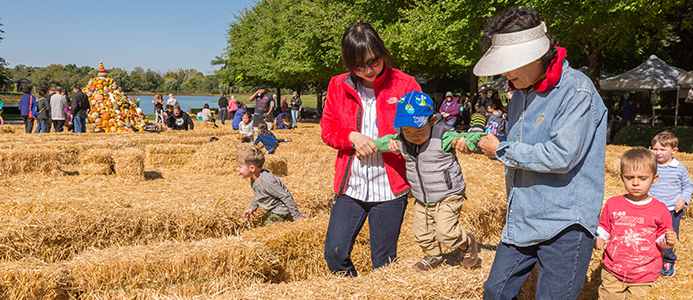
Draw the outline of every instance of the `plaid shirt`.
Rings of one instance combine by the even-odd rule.
[[[278,143],[277,139],[274,135],[273,133],[269,132],[265,133],[259,133],[254,143],[254,145],[256,145],[260,142],[262,142],[262,145],[267,149],[268,153],[273,153],[276,148]]]

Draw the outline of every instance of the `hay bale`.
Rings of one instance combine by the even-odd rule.
[[[208,142],[199,147],[189,161],[187,165],[190,169],[200,171],[214,171],[214,173],[221,175],[234,173],[236,169],[236,156],[239,150],[248,144],[242,144],[234,140],[226,138],[223,138],[214,142]]]
[[[63,269],[51,264],[31,260],[27,261],[7,262],[0,264],[0,299],[68,299],[68,285],[64,283],[70,281]]]
[[[157,144],[155,145],[149,145],[146,147],[146,151],[148,158],[150,164],[154,166],[180,166],[185,165],[196,152],[197,147],[189,145],[173,144]]]
[[[14,127],[10,125],[5,125],[7,126],[0,126],[1,129],[0,133],[7,134],[13,134],[15,133],[15,129]]]
[[[89,251],[77,257],[68,264],[68,269],[74,277],[74,287],[88,295],[109,290],[116,290],[126,288],[138,288],[210,280],[221,278],[232,278],[237,286],[247,286],[264,282],[276,282],[275,277],[280,267],[277,260],[259,243],[246,242],[238,237],[221,239],[210,239],[188,243],[172,242],[164,242],[144,246],[124,247],[116,247],[94,251]]]
[[[79,171],[81,175],[108,175],[113,173],[114,163],[114,151],[110,149],[102,149],[90,149],[85,151],[80,154],[80,158]]]
[[[60,152],[54,149],[5,149],[0,151],[0,174],[11,175],[30,173],[37,173],[58,175],[63,173],[59,165],[61,154]]]
[[[269,155],[265,155],[265,162],[263,168],[268,170],[277,176],[286,176],[288,173],[287,159],[283,155],[271,154]]]
[[[144,151],[134,148],[124,148],[115,152],[114,159],[115,166],[114,168],[115,172],[118,176],[132,178],[130,179],[143,180],[144,178],[144,167],[145,155]]]

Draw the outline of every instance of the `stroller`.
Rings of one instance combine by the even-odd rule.
[[[292,129],[293,127],[293,123],[291,115],[288,113],[281,113],[277,115],[276,122],[276,129]]]

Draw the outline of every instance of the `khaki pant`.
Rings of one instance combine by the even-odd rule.
[[[279,223],[287,221],[289,215],[282,215],[271,212],[270,212],[267,218],[263,224],[262,227],[266,226],[270,224]]]
[[[424,253],[433,256],[441,255],[441,244],[449,248],[455,248],[459,247],[466,249],[468,242],[467,234],[460,224],[459,219],[461,208],[465,198],[463,195],[453,195],[445,198],[434,205],[426,205],[419,201],[415,201],[415,208],[413,226],[413,231],[416,241],[422,249]]]
[[[599,299],[605,300],[616,299],[627,299],[636,296],[645,294],[651,290],[654,282],[638,283],[629,283],[621,280],[604,268],[601,270],[601,283],[598,291],[599,295]]]

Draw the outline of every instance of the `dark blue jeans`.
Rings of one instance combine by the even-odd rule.
[[[335,196],[335,201],[332,208],[328,227],[326,235],[324,257],[331,272],[348,276],[357,276],[356,270],[351,259],[351,252],[356,239],[367,217],[369,222],[370,234],[371,259],[373,268],[379,268],[395,261],[397,252],[397,243],[407,203],[406,195],[394,200],[382,202],[365,202],[354,199],[345,195],[341,196]]]
[[[671,210],[670,212],[672,220],[672,224],[673,228],[676,233],[678,239],[679,233],[680,222],[685,210],[683,209],[678,212],[675,212],[675,210]],[[675,263],[677,259],[677,257],[674,252],[672,247],[668,249],[662,249],[663,251],[663,262]]]
[[[576,299],[580,294],[583,288],[593,248],[593,235],[580,225],[575,224],[565,229],[552,239],[533,246],[523,247],[518,247],[500,242],[487,280],[484,284],[484,299],[515,299],[519,294],[522,285],[538,261],[538,276],[535,299]]]
[[[221,120],[222,125],[225,124],[226,116],[227,116],[227,112],[228,108],[224,107],[220,107],[219,110],[219,112]]]

